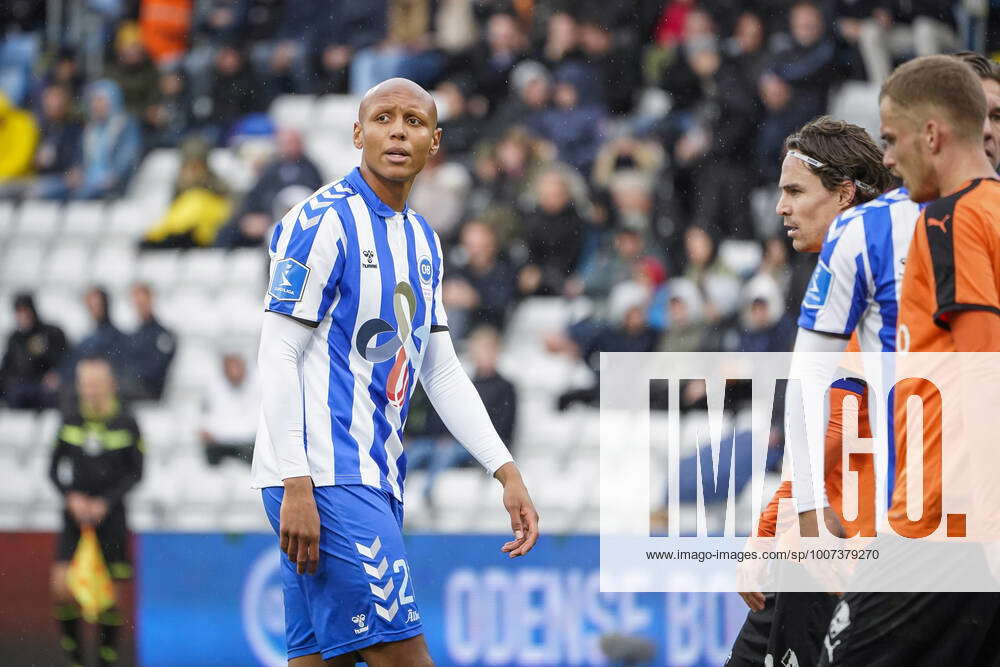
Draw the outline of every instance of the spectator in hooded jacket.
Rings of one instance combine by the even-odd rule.
[[[61,384],[57,371],[67,353],[67,339],[60,328],[43,322],[38,316],[32,296],[24,292],[14,298],[16,329],[8,338],[6,350],[0,363],[0,397],[7,406],[16,409],[36,409],[56,407],[58,403],[58,391]]]
[[[121,194],[140,157],[142,145],[140,128],[136,119],[124,111],[120,88],[112,81],[103,79],[89,85],[86,93],[87,119],[83,132],[82,163],[83,172],[81,185],[73,191],[72,196],[79,199],[96,199]]]

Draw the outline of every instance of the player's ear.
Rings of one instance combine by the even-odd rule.
[[[432,137],[432,140],[429,152],[430,155],[436,155],[439,149],[442,135],[442,129],[439,127],[434,130]]]
[[[838,192],[838,204],[840,209],[843,210],[852,206],[855,199],[857,186],[851,181],[846,180],[842,182]]]
[[[941,127],[939,123],[936,119],[930,119],[925,122],[923,141],[930,153],[935,154],[939,151],[941,138]]]
[[[361,126],[359,122],[355,120],[353,128],[353,143],[356,149],[363,149],[363,143],[361,137]]]

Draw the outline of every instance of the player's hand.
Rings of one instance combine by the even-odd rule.
[[[744,601],[753,612],[758,612],[764,609],[765,603],[765,599],[763,593],[757,592],[740,592],[739,594]]]
[[[807,511],[799,514],[799,521],[800,535],[803,537],[819,537],[817,511]],[[828,506],[823,509],[824,521],[829,532],[835,537],[843,537],[845,533],[838,517],[831,507]]]
[[[513,462],[508,462],[495,472],[494,476],[500,481],[504,488],[503,500],[504,506],[511,518],[511,526],[515,539],[503,545],[502,550],[512,558],[524,555],[530,551],[537,541],[539,534],[538,528],[539,516],[531,500],[519,471]]]
[[[83,494],[76,491],[70,491],[66,497],[67,508],[70,514],[77,523],[81,525],[90,523],[89,514],[89,499]]]
[[[315,574],[319,558],[320,521],[313,493],[313,484],[310,476],[284,479],[284,494],[280,509],[279,524],[280,548],[297,567],[298,574]]]

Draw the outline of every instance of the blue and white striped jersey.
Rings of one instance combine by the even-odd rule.
[[[431,331],[448,327],[441,297],[443,263],[440,241],[426,220],[409,209],[400,214],[380,200],[356,169],[340,181],[326,186],[289,211],[277,226],[270,243],[271,277],[265,308],[317,324],[301,365],[304,397],[304,443],[314,485],[361,484],[380,487],[401,500],[406,467],[402,436],[410,399]],[[260,417],[251,482],[256,489],[282,484],[268,429]]]
[[[809,330],[841,336],[849,336],[856,331],[862,352],[894,352],[899,291],[906,257],[921,206],[910,200],[905,188],[897,188],[871,201],[844,211],[831,225],[802,303],[798,325]]]
[[[802,303],[798,324],[800,328],[841,336],[857,335],[861,352],[893,353],[896,349],[896,332],[899,298],[906,258],[917,220],[923,207],[909,199],[907,190],[901,187],[888,192],[871,201],[844,211],[832,222]],[[878,511],[881,516],[886,506],[882,501],[891,497],[894,484],[895,456],[892,410],[887,410],[888,420],[885,436],[887,457],[878,461],[876,476],[885,492],[879,495]],[[880,370],[866,369],[881,375],[879,394],[894,381],[894,363],[881,365]],[[891,392],[887,404],[892,405]]]

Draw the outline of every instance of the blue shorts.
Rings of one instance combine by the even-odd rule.
[[[403,505],[385,490],[364,485],[337,485],[314,488],[314,494],[321,522],[320,555],[316,573],[299,575],[294,564],[282,553],[281,558],[288,659],[321,652],[323,660],[378,644],[406,639],[423,633],[412,589],[402,536]],[[262,490],[264,506],[273,529],[278,532],[283,487],[269,487]]]

